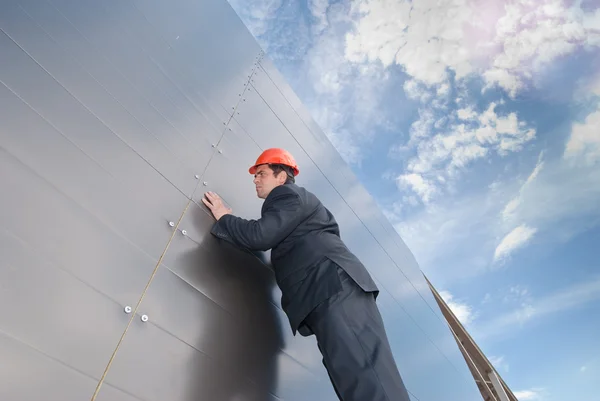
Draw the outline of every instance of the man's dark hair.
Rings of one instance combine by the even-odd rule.
[[[273,172],[276,177],[280,172],[284,171],[287,175],[286,184],[289,183],[295,183],[295,177],[294,177],[292,168],[288,166],[280,164],[268,164],[268,166]]]

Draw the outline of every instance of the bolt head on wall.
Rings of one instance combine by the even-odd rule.
[[[128,314],[131,313],[132,309],[130,306],[125,306],[124,311],[124,312]]]
[[[144,314],[144,315],[141,316],[141,320],[144,322],[147,322],[148,320],[148,316]]]

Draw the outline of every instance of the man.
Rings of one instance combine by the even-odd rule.
[[[294,336],[298,330],[302,336],[315,335],[328,374],[339,399],[345,401],[409,401],[409,397],[395,363],[380,314],[375,302],[379,291],[365,267],[341,240],[338,225],[334,217],[315,195],[294,183],[299,171],[293,156],[283,149],[266,149],[248,171],[253,175],[258,197],[264,200],[259,220],[247,220],[234,216],[215,193],[207,192],[202,200],[217,220],[210,233],[217,237],[252,251],[265,251],[271,248],[271,260],[277,282],[282,292],[281,304],[288,317]]]

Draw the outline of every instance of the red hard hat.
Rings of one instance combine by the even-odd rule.
[[[288,166],[292,168],[294,176],[296,176],[300,173],[297,165],[293,157],[290,153],[283,149],[279,148],[270,148],[263,151],[256,161],[254,166],[250,167],[249,172],[253,175],[255,174],[258,166],[264,164],[280,164]]]

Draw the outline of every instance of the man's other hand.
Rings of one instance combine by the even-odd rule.
[[[220,197],[216,193],[208,191],[204,194],[206,198],[202,198],[203,203],[210,209],[213,215],[217,221],[225,214],[231,214],[232,210],[224,205]]]

